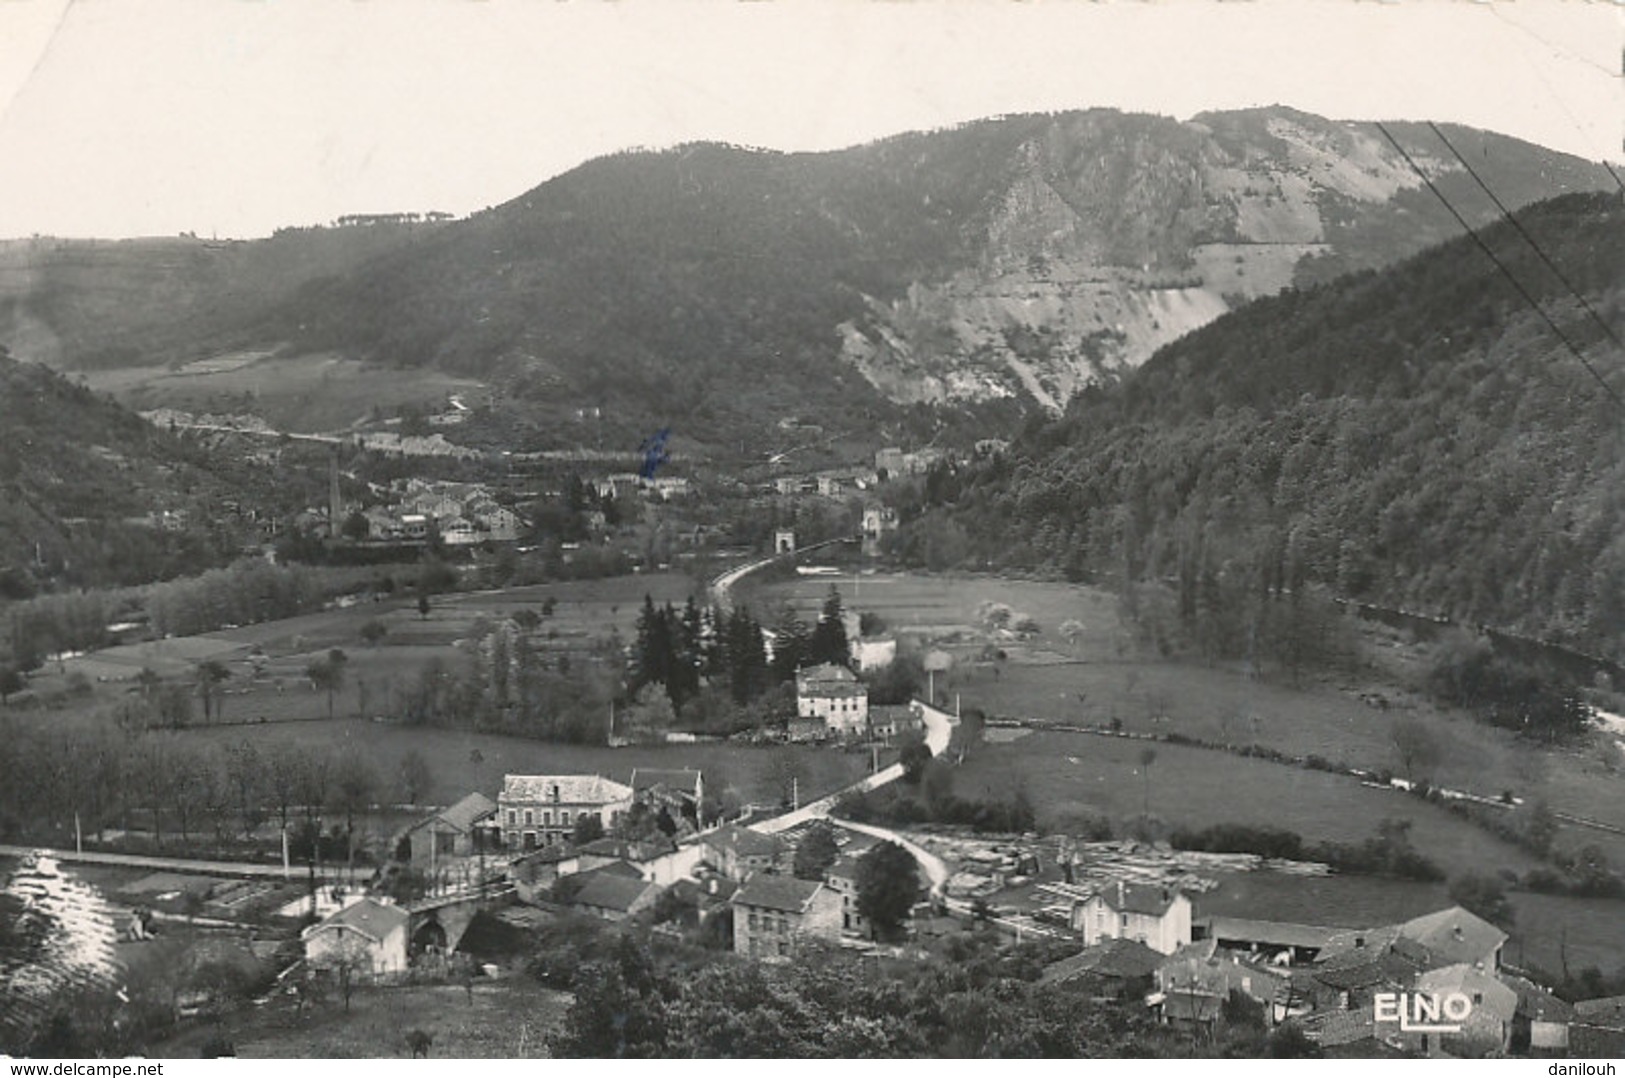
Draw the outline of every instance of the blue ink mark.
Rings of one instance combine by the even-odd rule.
[[[670,456],[665,447],[670,435],[670,428],[663,428],[655,434],[645,439],[640,446],[639,451],[643,457],[639,473],[642,479],[652,479],[660,466],[670,460]]]

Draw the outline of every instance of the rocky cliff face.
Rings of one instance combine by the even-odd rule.
[[[1438,219],[1446,212],[1376,128],[1271,110],[1200,118],[1187,123],[1098,112],[1060,118],[1022,144],[1013,177],[978,226],[980,258],[945,279],[914,283],[902,297],[867,297],[864,314],[840,325],[841,357],[893,401],[937,403],[1025,396],[1054,411],[1085,383],[1140,363],[1161,346],[1249,300],[1312,278],[1310,267],[1368,268],[1412,253],[1427,241],[1448,234]],[[1499,173],[1503,190],[1529,186],[1533,148],[1491,136],[1453,131],[1452,142],[1470,142]],[[1410,149],[1419,166],[1447,190],[1459,195],[1468,176],[1443,145]],[[1595,184],[1598,175],[1566,161],[1562,169],[1543,169],[1556,191]],[[1389,226],[1392,218],[1417,220],[1409,234]],[[1483,218],[1483,195],[1463,206]],[[1422,142],[1417,128],[1404,127],[1406,142]]]

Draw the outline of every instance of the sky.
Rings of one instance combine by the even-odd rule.
[[[587,159],[630,147],[662,147],[703,139],[788,150],[823,150],[1005,113],[1107,106],[1185,117],[1204,110],[1283,104],[1338,119],[1438,119],[1495,130],[1593,159],[1625,160],[1625,6],[1606,0],[1239,0],[76,0],[0,0],[0,237],[199,234],[248,238],[358,212],[443,211],[461,215],[506,201]]]

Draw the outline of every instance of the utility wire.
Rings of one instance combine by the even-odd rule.
[[[1567,278],[1531,235],[1439,128],[1432,121],[1428,121],[1428,126],[1463,166],[1472,178],[1497,207],[1503,218],[1525,241],[1564,287],[1569,291],[1617,348],[1625,354],[1625,343],[1585,297]]]
[[[1607,382],[1581,351],[1511,272],[1505,264],[1461,215],[1419,166],[1383,123],[1377,121],[1376,126],[1427,187],[1439,200],[1464,230],[1504,276],[1525,301],[1542,319],[1621,411],[1625,413],[1625,401]]]

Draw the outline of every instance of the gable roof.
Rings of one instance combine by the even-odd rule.
[[[1308,1038],[1325,1048],[1348,1045],[1363,1041],[1376,1039],[1376,1030],[1373,1010],[1367,1007],[1323,1011],[1303,1018],[1299,1024]]]
[[[804,682],[810,685],[841,684],[851,684],[857,681],[856,676],[844,666],[831,662],[798,669],[796,676],[798,684]]]
[[[652,838],[636,842],[607,836],[587,843],[578,848],[577,853],[617,858],[628,861],[647,861],[671,852],[676,849],[676,844],[665,838]]]
[[[697,796],[702,784],[702,771],[694,769],[633,768],[630,784],[634,791],[639,792],[658,786],[664,786],[671,791],[687,793]]]
[[[735,893],[733,901],[738,904],[794,913],[804,912],[817,893],[824,888],[823,883],[765,873],[756,873]]]
[[[1324,948],[1339,933],[1338,929],[1319,926],[1214,915],[1207,920],[1209,937],[1220,940],[1233,940],[1279,947]]]
[[[1574,1018],[1575,1008],[1527,978],[1501,970],[1497,975],[1500,981],[1515,992],[1518,998],[1517,1011],[1537,1022],[1567,1023]]]
[[[1048,965],[1040,977],[1040,983],[1051,984],[1062,983],[1088,976],[1119,979],[1149,978],[1165,957],[1142,943],[1128,939],[1111,939],[1091,946],[1074,955]]]
[[[576,905],[626,912],[651,889],[658,889],[658,885],[636,878],[628,878],[617,873],[603,872],[587,873],[587,881],[575,895],[572,901]]]
[[[729,825],[705,837],[705,843],[719,850],[731,849],[739,856],[776,856],[782,851],[782,843],[777,837],[735,825]]]
[[[1150,885],[1130,884],[1120,881],[1113,885],[1108,885],[1095,893],[1115,912],[1142,914],[1161,917],[1176,903],[1181,896],[1177,889]]]
[[[1415,918],[1398,926],[1400,937],[1424,947],[1432,958],[1431,964],[1445,965],[1464,962],[1471,963],[1480,960],[1507,941],[1508,934],[1458,905],[1449,908]]]
[[[1455,991],[1471,996],[1474,1012],[1486,1011],[1506,1024],[1512,1022],[1518,1007],[1518,993],[1491,975],[1469,964],[1459,963],[1423,972],[1417,979],[1417,990],[1444,993]]]
[[[472,792],[434,817],[444,822],[457,830],[466,832],[482,819],[488,817],[497,811],[497,804],[480,792]]]
[[[409,923],[409,914],[399,906],[386,904],[369,897],[356,902],[333,914],[323,921],[306,929],[304,934],[307,938],[315,933],[337,929],[349,929],[380,943],[398,928],[403,928]]]
[[[504,776],[504,786],[499,800],[549,802],[554,800],[552,791],[555,786],[558,791],[558,802],[565,804],[604,804],[631,799],[634,791],[629,787],[596,775],[519,775],[509,774]]]

